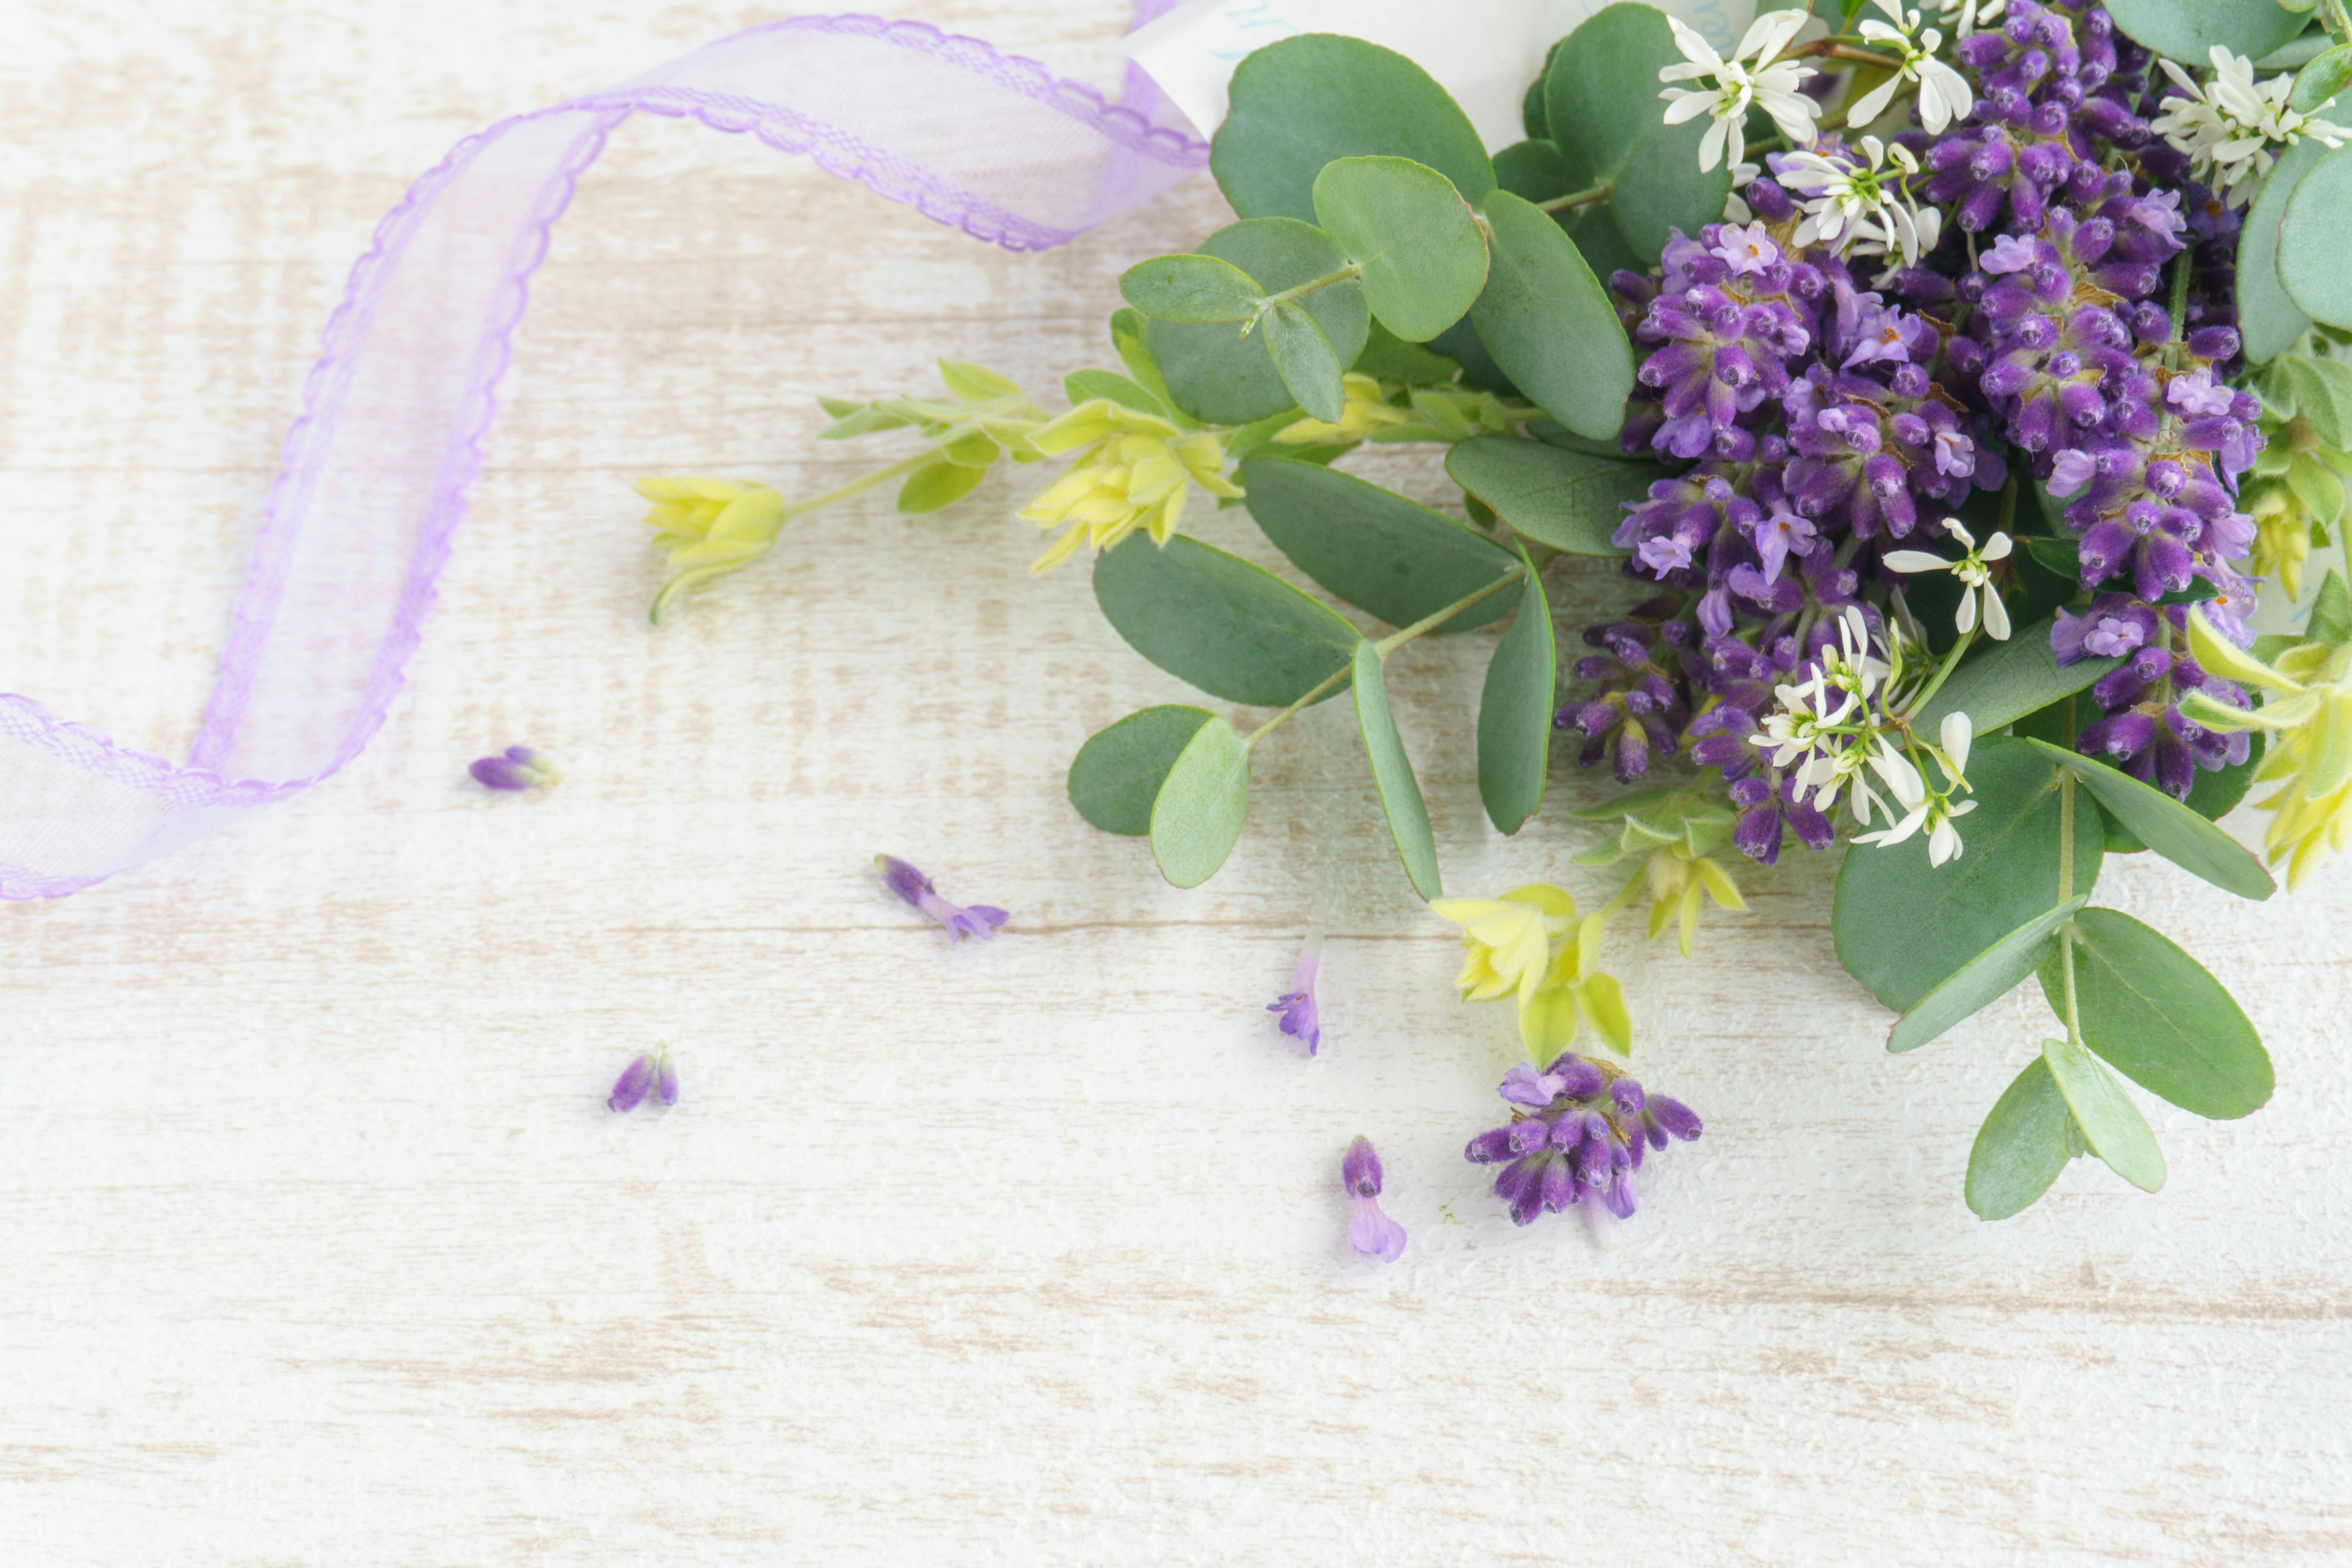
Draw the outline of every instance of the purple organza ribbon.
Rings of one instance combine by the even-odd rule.
[[[638,111],[696,120],[718,131],[750,134],[982,239],[1018,251],[1060,245],[1205,165],[1207,149],[1133,69],[1123,106],[1029,61],[921,24],[839,16],[791,17],[711,44],[619,88],[505,121],[461,142],[383,219],[331,318],[287,445],[202,727],[184,766],[125,748],[24,698],[0,694],[0,899],[59,898],[163,854],[332,774],[356,757],[383,721],[430,610],[495,411],[495,394],[551,228],[614,129]],[[1138,25],[1174,1],[1145,0]]]

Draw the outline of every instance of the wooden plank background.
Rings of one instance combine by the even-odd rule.
[[[923,387],[934,352],[976,358],[1048,393],[1064,369],[1103,362],[1118,270],[1222,221],[1204,180],[1058,254],[1008,257],[742,141],[667,121],[626,127],[560,229],[443,603],[388,729],[345,775],[186,853],[71,900],[0,910],[6,1121],[0,1138],[0,1558],[26,1564],[957,1563],[2352,1563],[2352,1026],[2343,945],[2352,867],[2265,907],[2234,903],[2147,857],[2112,863],[2101,896],[2180,937],[2245,1001],[2279,1067],[2272,1105],[2229,1125],[2149,1105],[2173,1173],[2153,1199],[2081,1163],[2024,1218],[1985,1226],[1959,1201],[1973,1129],[2039,1037],[2041,1004],[2013,997],[1913,1058],[1883,1053],[1885,1017],[1832,960],[1826,859],[1747,875],[1754,913],[1708,921],[1695,962],[1619,937],[1644,1074],[1706,1115],[1706,1137],[1654,1165],[1634,1222],[1512,1228],[1459,1147],[1495,1116],[1508,1022],[1452,1000],[1454,944],[1395,869],[1344,717],[1315,710],[1270,748],[1241,851],[1211,886],[1182,895],[1066,807],[1061,772],[1086,734],[1137,706],[1186,697],[1103,625],[1079,569],[1032,582],[1017,482],[912,524],[877,502],[812,520],[766,564],[658,634],[641,616],[656,575],[626,480],[641,471],[717,470],[806,492],[850,475],[857,450],[814,444],[814,395]],[[457,137],[501,115],[609,82],[770,13],[725,0],[22,1],[0,11],[0,686],[166,752],[191,738],[260,499],[323,319],[376,216]],[[1565,771],[1546,819],[1506,841],[1480,817],[1465,727],[1491,632],[1400,657],[1398,704],[1457,891],[1554,876],[1595,900],[1613,884],[1563,863],[1588,837],[1558,811],[1606,792]],[[935,0],[908,10],[1113,82],[1117,5]],[[877,890],[867,859],[887,848],[1016,915],[1004,941],[954,949]],[[1380,1142],[1411,1250],[1386,1268],[1347,1251],[1336,1162],[1359,1130]],[[1264,1015],[1309,928],[1328,930],[1324,1054],[1300,1057]],[[687,1098],[668,1115],[609,1116],[600,1100],[615,1069],[656,1037],[676,1044]],[[545,798],[494,798],[464,779],[467,760],[517,740],[561,752],[570,777]],[[1605,571],[1561,569],[1568,619],[1616,591]],[[1382,455],[1377,475],[1436,500],[1428,455]],[[1270,560],[1238,512],[1202,531]]]

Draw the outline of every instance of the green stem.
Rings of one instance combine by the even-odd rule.
[[[1316,290],[1360,277],[1362,269],[1359,264],[1350,263],[1326,275],[1266,297],[1265,304],[1269,305],[1292,301]]]
[[[1536,204],[1539,210],[1549,213],[1556,213],[1607,199],[1612,190],[1612,184],[1605,181],[1591,187]]]
[[[2352,42],[2352,13],[2348,13],[2344,0],[2323,0],[2323,22],[2327,30],[2339,43]]]
[[[1879,68],[1892,72],[1900,69],[1904,62],[1901,58],[1832,40],[1823,40],[1811,47],[1810,52],[1817,57]],[[1800,50],[1791,53],[1807,52]]]
[[[2071,768],[2061,772],[2061,835],[2058,898],[2062,904],[2073,898],[2076,778]],[[2074,938],[2071,924],[2060,933],[2063,1002],[2069,1043],[2081,1044],[2077,987],[2074,952]]]
[[[1904,728],[1907,731],[1909,718],[1923,710],[1948,679],[1962,658],[1980,634],[1973,627],[1969,633],[1960,637],[1927,685],[1909,705],[1904,719]]]
[[[940,459],[937,449],[928,448],[884,468],[859,478],[807,500],[786,505],[784,520],[790,521]]]
[[[2191,278],[2193,246],[2181,250],[2173,260],[2168,310],[2169,321],[2169,341],[2167,350],[2167,366],[2177,369],[2179,348],[2185,338],[2185,312]]]
[[[1383,660],[1393,649],[1431,631],[1527,575],[1524,567],[1515,566],[1504,574],[1453,604],[1373,644],[1375,651]],[[1337,689],[1351,676],[1352,665],[1338,669],[1244,738],[1245,747],[1254,747],[1259,740],[1298,712]]]

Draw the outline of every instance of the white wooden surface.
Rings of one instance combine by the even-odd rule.
[[[2026,1217],[1988,1227],[1959,1201],[1973,1128],[2038,1039],[2038,1005],[2015,997],[1915,1058],[1884,1055],[1885,1017],[1832,961],[1824,860],[1752,876],[1753,916],[1709,922],[1695,963],[1620,942],[1645,1074],[1703,1110],[1706,1138],[1653,1167],[1640,1216],[1608,1237],[1556,1220],[1515,1232],[1458,1149],[1495,1114],[1507,1020],[1451,1000],[1454,945],[1395,871],[1344,720],[1318,709],[1273,748],[1242,851],[1208,889],[1181,895],[1066,806],[1060,774],[1086,733],[1136,706],[1184,696],[1102,625],[1079,571],[1033,583],[1008,485],[919,525],[877,504],[821,518],[672,630],[642,624],[654,574],[627,477],[713,469],[804,490],[846,477],[853,450],[815,447],[814,395],[920,386],[935,351],[998,364],[1039,388],[1104,352],[1117,270],[1219,221],[1205,181],[1059,255],[1009,258],[741,142],[662,121],[625,130],[557,237],[477,505],[407,692],[375,747],[340,780],[174,859],[64,903],[0,910],[6,1121],[0,1138],[0,1562],[32,1564],[950,1563],[2352,1563],[2352,996],[2342,947],[2352,868],[2265,908],[2230,903],[2162,865],[2114,862],[2101,895],[2180,936],[2246,1001],[2279,1066],[2276,1099],[2250,1121],[2212,1126],[2150,1102],[2173,1178],[2153,1199],[2079,1162]],[[0,16],[0,685],[163,751],[192,735],[250,526],[322,319],[375,216],[457,136],[501,114],[618,79],[764,13],[721,0],[18,2]],[[1557,814],[1513,842],[1491,834],[1461,757],[1485,637],[1401,657],[1401,708],[1459,890],[1554,875],[1599,896]],[[1109,82],[1118,6],[957,0],[916,10]],[[1017,913],[1006,940],[952,951],[873,885],[877,848]],[[1346,1250],[1336,1162],[1359,1130],[1379,1141],[1411,1250],[1386,1269]],[[1263,1014],[1309,926],[1328,927],[1327,1047],[1306,1060]],[[667,1116],[609,1117],[599,1099],[623,1060],[658,1037],[677,1045],[687,1099]],[[547,798],[493,798],[464,780],[466,760],[516,740],[559,750],[571,776]],[[1237,514],[1213,535],[1266,558]]]

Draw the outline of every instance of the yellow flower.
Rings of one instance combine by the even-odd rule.
[[[1105,399],[1094,399],[1047,424],[1030,437],[1036,449],[1049,456],[1087,447],[1063,476],[1018,513],[1045,528],[1068,526],[1033,563],[1032,572],[1042,573],[1067,560],[1083,546],[1108,550],[1140,527],[1162,546],[1177,529],[1193,485],[1219,497],[1239,498],[1244,492],[1223,476],[1224,447],[1218,436],[1202,430],[1185,434],[1174,423]]]
[[[1521,1038],[1533,1058],[1542,1060],[1569,1047],[1584,1023],[1621,1054],[1631,1047],[1632,1026],[1617,981],[1596,969],[1604,923],[1601,914],[1587,916],[1579,925],[1573,898],[1557,886],[1531,883],[1491,900],[1460,899],[1433,901],[1432,911],[1464,927],[1465,964],[1456,983],[1465,1002],[1516,998]]]
[[[1737,818],[1719,800],[1654,788],[1632,792],[1601,806],[1571,812],[1579,821],[1611,824],[1617,837],[1571,857],[1577,864],[1602,867],[1639,855],[1642,858],[1630,879],[1601,911],[1605,917],[1627,907],[1646,889],[1651,900],[1649,935],[1654,941],[1679,914],[1678,948],[1685,958],[1692,956],[1703,893],[1726,910],[1745,911],[1746,905],[1729,874],[1709,853],[1729,837]]]
[[[1366,441],[1417,441],[1454,443],[1481,434],[1507,432],[1532,412],[1523,409],[1516,416],[1494,395],[1456,386],[1412,388],[1407,407],[1390,403],[1381,384],[1371,376],[1353,374],[1343,376],[1344,409],[1338,424],[1303,417],[1273,435],[1272,441],[1283,445],[1351,444]]]
[[[784,499],[770,487],[709,477],[640,478],[635,485],[639,494],[654,503],[645,521],[657,531],[654,547],[666,551],[671,574],[654,600],[650,618],[656,623],[679,595],[698,583],[743,568],[772,549],[788,516]]]
[[[1388,404],[1375,377],[1353,374],[1343,376],[1344,405],[1340,420],[1335,424],[1305,416],[1274,435],[1274,442],[1288,445],[1362,442],[1383,428],[1421,423],[1413,410]]]
[[[2182,715],[2209,729],[2226,732],[2259,729],[2271,732],[2271,748],[2255,773],[2256,781],[2283,786],[2256,807],[2273,814],[2264,845],[2271,863],[2287,862],[2287,886],[2295,889],[2324,851],[2340,851],[2352,833],[2352,643],[2337,646],[2314,640],[2291,647],[2266,665],[2215,631],[2200,612],[2191,611],[2189,630],[2191,654],[2204,671],[2263,691],[2265,700],[2258,710],[2239,710],[2200,692],[2189,692],[2180,702]]]
[[[1651,899],[1648,936],[1654,941],[1678,915],[1677,947],[1683,957],[1693,957],[1696,931],[1702,907],[1702,889],[1721,909],[1743,912],[1747,906],[1727,870],[1712,858],[1693,853],[1686,842],[1679,841],[1654,850],[1625,890],[1626,895],[1645,885]]]
[[[2252,552],[2252,574],[2260,577],[2277,577],[2291,600],[2300,599],[2303,568],[2312,548],[2312,516],[2285,485],[2252,489],[2245,503],[2256,525],[2256,536]]]

